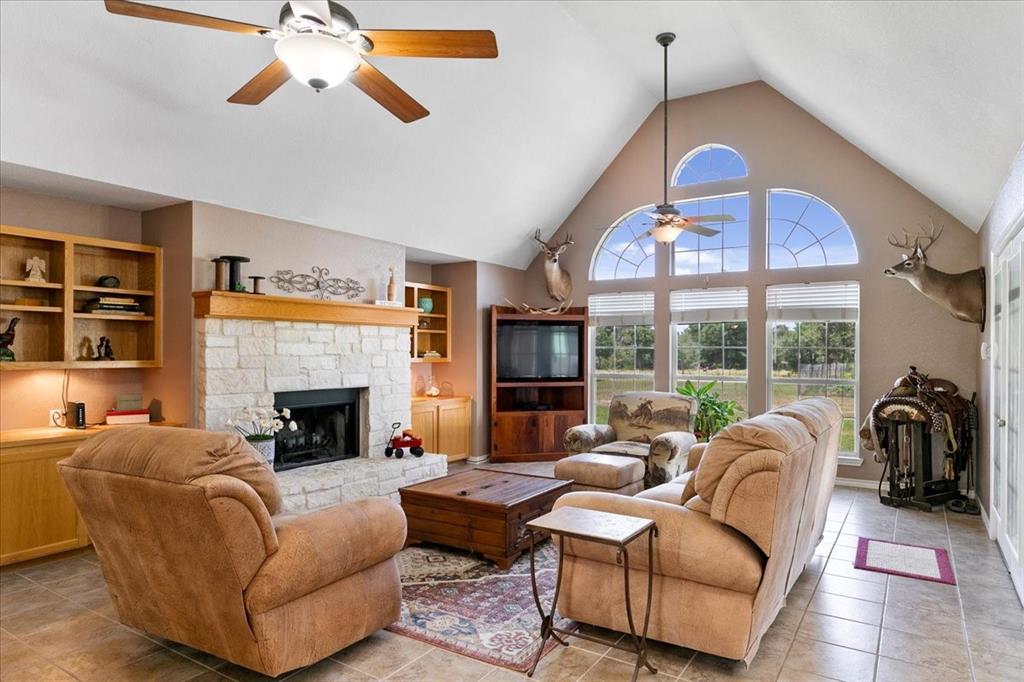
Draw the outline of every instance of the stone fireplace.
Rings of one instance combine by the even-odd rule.
[[[429,453],[420,458],[386,459],[383,452],[394,422],[410,425],[411,405],[409,328],[415,321],[415,310],[224,292],[196,292],[195,365],[197,392],[197,423],[206,430],[230,430],[225,421],[240,407],[287,407],[302,414],[301,433],[285,431],[278,434],[277,457],[286,460],[277,466],[286,511],[304,511],[347,499],[371,495],[397,495],[397,487],[446,473],[446,457]]]

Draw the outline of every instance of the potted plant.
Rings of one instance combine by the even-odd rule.
[[[720,430],[737,419],[735,414],[737,407],[736,401],[722,399],[713,389],[717,382],[710,382],[698,388],[691,381],[687,380],[684,386],[677,388],[677,392],[685,396],[694,398],[698,404],[697,412],[694,417],[693,426],[693,432],[698,441],[706,442]]]
[[[275,435],[286,426],[285,420],[289,420],[286,425],[290,431],[296,431],[298,427],[295,421],[290,420],[290,412],[289,408],[283,408],[279,413],[276,409],[245,407],[236,411],[233,417],[226,421],[226,425],[234,429],[239,433],[259,452],[266,458],[268,464],[273,465],[275,454]]]

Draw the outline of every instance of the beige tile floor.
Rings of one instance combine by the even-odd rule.
[[[835,490],[823,541],[750,667],[678,647],[654,644],[653,654],[661,679],[700,682],[724,679],[799,681],[824,680],[897,682],[974,680],[978,682],[1024,680],[1024,615],[996,550],[977,517],[882,508],[871,491],[842,488]],[[116,622],[94,553],[88,552],[30,566],[13,566],[0,572],[0,678],[5,682],[63,680],[202,682],[227,679],[242,682],[268,679],[211,656],[125,627]],[[509,680],[524,677],[384,630],[308,668],[283,677],[293,682],[359,681],[380,679],[420,681]],[[950,549],[959,583],[956,587],[854,570],[851,562],[858,534]],[[605,646],[574,639],[570,648],[560,648],[544,658],[534,679],[565,681],[629,680],[629,656]],[[593,630],[614,639],[615,633]]]

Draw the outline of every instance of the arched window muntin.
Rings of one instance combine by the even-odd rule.
[[[655,204],[648,204],[633,209],[623,214],[605,231],[592,255],[589,278],[592,281],[620,280],[653,278],[656,274],[656,243],[652,236],[643,236],[649,229],[649,225],[640,225],[646,218],[646,214],[655,208]]]
[[[739,152],[729,146],[717,143],[706,143],[695,148],[683,156],[672,173],[672,187],[683,187],[748,177],[748,168],[745,160]]]
[[[860,259],[853,233],[844,217],[837,209],[822,198],[808,192],[787,188],[772,188],[766,192],[766,269],[771,270],[857,264]]]

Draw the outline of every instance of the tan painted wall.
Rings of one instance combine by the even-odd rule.
[[[990,285],[994,274],[991,267],[992,253],[1009,234],[1011,229],[1023,219],[1024,213],[1024,146],[1018,152],[1007,179],[982,226],[980,233],[979,264],[986,267]],[[982,430],[979,457],[980,471],[977,489],[980,500],[987,510],[990,500],[992,439],[990,429],[993,418],[991,411],[991,359],[982,359],[979,354],[978,364],[979,382],[979,411]],[[990,344],[993,340],[992,329],[989,325],[980,339]],[[993,308],[989,300],[989,312]]]
[[[748,286],[750,299],[749,346],[750,406],[755,413],[765,409],[767,402],[765,374],[765,286],[770,284],[812,281],[859,280],[861,287],[861,350],[859,406],[861,419],[873,403],[910,364],[955,382],[968,397],[978,387],[977,332],[973,326],[957,321],[903,282],[882,277],[881,270],[899,260],[899,252],[886,243],[886,233],[932,218],[947,226],[942,240],[930,253],[930,264],[944,271],[963,271],[977,266],[978,237],[935,204],[766,84],[758,82],[670,101],[670,167],[697,145],[714,142],[734,147],[747,159],[749,178],[669,190],[670,201],[740,191],[750,191],[750,272],[711,276],[711,286]],[[661,201],[661,108],[653,112],[558,230],[558,236],[571,231],[576,242],[561,260],[574,277],[577,303],[585,304],[587,293],[653,289],[656,294],[658,339],[656,366],[659,389],[667,389],[670,374],[668,305],[670,290],[703,286],[703,276],[670,277],[669,249],[660,250],[657,277],[645,280],[588,282],[590,258],[606,227],[633,208]],[[857,266],[767,271],[764,265],[766,246],[765,194],[769,188],[792,188],[815,194],[833,205],[845,218],[855,234],[860,261]],[[526,288],[533,304],[547,303],[540,258],[527,270]],[[842,467],[839,476],[877,480],[881,469],[867,456],[862,467]]]
[[[0,220],[3,224],[135,242],[141,241],[141,216],[139,212],[0,187]],[[48,425],[48,410],[61,406],[62,371],[17,371],[0,373],[0,429],[28,428]],[[143,393],[147,401],[151,396],[143,392],[143,379],[141,370],[117,369],[113,370],[77,370],[71,372],[69,400],[86,402],[88,422],[100,421],[119,393]],[[8,318],[5,314],[0,319],[5,326]]]
[[[161,401],[163,414],[168,418],[194,425],[192,378],[193,366],[191,354],[192,326],[192,218],[193,208],[191,201],[142,213],[142,242],[163,247],[164,276],[163,301],[164,325],[163,366],[160,370],[145,370],[143,383],[144,393]]]
[[[366,293],[353,300],[363,303],[385,298],[390,266],[396,266],[396,280],[400,290],[404,283],[405,249],[400,245],[304,224],[194,201],[193,226],[193,289],[198,290],[212,289],[214,279],[214,266],[208,261],[220,255],[241,255],[250,257],[253,261],[243,266],[243,277],[262,274],[268,278],[264,283],[266,293],[310,297],[310,293],[296,292],[288,294],[274,288],[269,279],[276,270],[290,269],[297,273],[310,273],[313,266],[328,267],[331,277],[350,277],[361,282],[366,288]]]

